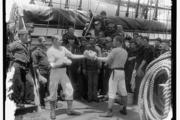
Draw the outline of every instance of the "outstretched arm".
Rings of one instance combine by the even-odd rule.
[[[70,58],[75,59],[82,59],[86,57],[83,55],[72,54],[70,57]]]
[[[65,50],[65,53],[67,57],[74,59],[82,59],[86,57],[83,55],[72,54],[69,50],[64,47],[63,49]]]
[[[109,53],[107,57],[96,57],[95,60],[102,61],[103,62],[107,62],[111,61],[111,60],[114,56],[114,51],[111,51],[111,53]]]
[[[107,62],[108,61],[108,57],[97,57],[94,59],[102,62]]]

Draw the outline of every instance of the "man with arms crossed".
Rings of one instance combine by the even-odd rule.
[[[120,93],[120,94],[122,97],[123,105],[123,109],[119,112],[125,115],[127,114],[126,108],[127,104],[127,93],[125,81],[125,75],[124,68],[127,58],[128,54],[126,50],[122,48],[123,42],[123,36],[117,35],[119,36],[115,36],[113,40],[113,44],[115,48],[113,49],[107,57],[95,57],[95,61],[96,60],[104,62],[107,62],[112,70],[112,72],[109,81],[109,87],[108,94],[109,98],[108,105],[108,111],[100,116],[103,117],[112,117],[113,113],[112,111],[114,100],[116,96],[116,92]]]
[[[85,55],[76,55],[71,53],[71,52],[61,45],[63,41],[62,40],[58,35],[54,35],[53,37],[52,35],[52,46],[48,49],[47,54],[48,60],[51,66],[50,77],[49,90],[50,94],[51,95],[46,98],[47,101],[50,101],[51,112],[50,115],[51,119],[53,120],[56,118],[55,111],[55,107],[56,103],[55,102],[57,98],[57,94],[58,84],[60,83],[62,87],[63,91],[65,95],[65,99],[67,102],[67,114],[70,115],[79,115],[81,114],[77,112],[72,109],[73,97],[73,88],[68,76],[67,77],[66,70],[66,66],[71,65],[71,60],[67,58],[78,59],[86,58],[83,56]]]

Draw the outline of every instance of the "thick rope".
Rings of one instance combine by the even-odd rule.
[[[146,71],[146,73],[143,79],[140,87],[138,100],[140,119],[143,120],[163,120],[167,118],[170,112],[171,108],[171,54],[172,53],[168,52],[162,55],[158,58],[150,63],[147,68]],[[163,71],[166,71],[162,73],[165,74],[169,77],[168,78],[167,80],[162,80],[166,82],[162,82],[164,83],[157,86],[162,88],[162,95],[160,99],[158,95],[158,99],[163,100],[162,104],[159,109],[161,110],[161,114],[159,113],[155,107],[154,99],[154,95],[156,92],[155,90],[154,92],[156,78],[159,73]],[[158,107],[157,105],[156,107]]]

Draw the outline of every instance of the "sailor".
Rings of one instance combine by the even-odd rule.
[[[138,102],[138,97],[140,85],[145,73],[145,70],[147,66],[154,58],[153,48],[148,44],[148,38],[146,37],[142,37],[144,36],[139,35],[135,40],[137,44],[137,51],[135,63],[135,68],[136,72],[135,83],[134,98],[134,104],[137,104]]]
[[[45,104],[44,99],[47,94],[48,96],[48,91],[49,75],[50,66],[49,64],[46,53],[47,49],[45,45],[46,39],[43,37],[39,37],[38,40],[38,46],[37,44],[36,49],[32,52],[33,66],[37,72],[40,83],[40,90],[39,88],[40,96],[40,100],[41,108],[43,109],[45,108]]]
[[[13,92],[11,97],[17,104],[18,105],[22,106],[25,102],[25,96],[26,80],[26,76],[29,70],[28,66],[30,62],[30,53],[28,49],[27,42],[28,44],[28,31],[26,30],[19,30],[18,32],[18,36],[19,40],[14,42],[10,43],[8,47],[10,52],[11,52],[13,57],[11,61],[12,65],[15,69],[15,73],[13,79],[13,88],[12,86]]]
[[[106,62],[109,64],[112,71],[109,81],[109,86],[108,95],[109,99],[108,104],[108,110],[105,114],[99,115],[102,117],[109,117],[113,116],[113,112],[112,109],[113,105],[116,95],[117,91],[122,97],[123,104],[123,108],[120,112],[125,115],[127,114],[126,108],[127,104],[127,93],[125,81],[125,75],[124,68],[127,58],[128,54],[126,50],[122,48],[123,40],[123,36],[115,36],[113,39],[113,43],[114,47],[107,57],[95,57],[95,60],[99,61]]]
[[[81,79],[80,75],[81,67],[80,63],[81,65],[81,60],[75,60],[71,59],[72,63],[70,67],[69,65],[67,68],[67,72],[73,86],[74,90],[74,99],[77,99],[81,97],[80,94],[80,80],[81,82],[80,78]],[[71,53],[76,54],[80,54],[80,48],[77,42],[76,41],[76,37],[72,35],[70,35],[66,37],[67,41],[64,45]]]
[[[50,94],[47,98],[46,100],[51,102],[50,103],[51,111],[50,116],[52,120],[53,120],[56,118],[55,111],[55,107],[57,98],[57,94],[58,84],[60,83],[62,87],[63,91],[65,95],[65,99],[67,102],[67,115],[80,115],[80,113],[76,111],[74,111],[72,107],[73,101],[73,88],[68,76],[67,77],[66,70],[66,66],[67,66],[71,65],[72,61],[68,58],[75,59],[81,59],[85,58],[84,55],[79,55],[73,54],[68,50],[64,47],[62,45],[62,38],[57,35],[53,35],[52,38],[52,46],[47,50],[47,54],[48,60],[50,64],[51,68],[50,73],[50,77],[49,90]]]
[[[87,77],[88,87],[88,102],[92,102],[93,101],[98,102],[97,94],[98,90],[98,82],[100,70],[101,64],[100,62],[88,59],[85,59],[83,62],[83,69],[84,73]],[[95,53],[99,56],[101,56],[101,51],[99,47],[95,45],[95,40],[94,38],[90,38],[89,43],[90,44],[86,46],[86,50],[91,50],[95,52],[97,52]]]

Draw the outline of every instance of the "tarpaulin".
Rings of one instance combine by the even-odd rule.
[[[30,5],[26,5],[22,6],[23,11],[23,15],[25,23],[27,23],[31,22],[35,24],[40,24],[47,25],[52,26],[50,25],[62,27],[66,27],[70,25],[76,26],[76,28],[81,29],[83,29],[85,25],[86,22],[89,21],[89,17],[87,13],[88,12],[80,11],[81,10],[63,9],[57,8],[44,6],[34,5],[28,4]],[[136,19],[124,17],[122,17],[108,16],[107,19],[109,19],[118,25],[122,25],[125,31],[133,31],[152,32],[170,32],[171,30],[171,25],[167,25],[167,24],[156,21],[150,20],[140,19]]]

